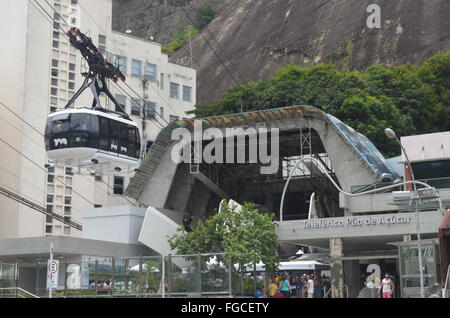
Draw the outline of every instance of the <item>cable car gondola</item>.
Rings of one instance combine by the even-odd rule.
[[[140,138],[138,126],[133,121],[105,112],[87,108],[64,110],[51,114],[48,118],[45,132],[46,148],[49,159],[59,164],[82,168],[90,173],[103,174],[113,172],[130,171],[135,168],[140,156]]]
[[[118,79],[125,80],[124,76],[119,69],[104,59],[101,53],[92,43],[91,39],[74,27],[67,33],[73,46],[79,49],[89,65],[89,72],[81,74],[86,78],[83,85],[66,105],[64,109],[48,115],[45,132],[45,145],[50,164],[57,166],[71,166],[77,168],[75,171],[80,174],[91,174],[102,175],[112,173],[129,172],[135,169],[139,162],[141,151],[140,135],[138,125],[131,120],[125,111],[108,90],[106,79],[112,79],[115,83]],[[91,88],[94,98],[92,107],[68,109],[86,88]],[[111,111],[101,107],[99,97],[103,92],[115,105],[119,112]]]

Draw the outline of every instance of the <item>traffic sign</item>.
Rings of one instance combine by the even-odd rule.
[[[59,260],[48,260],[47,273],[47,289],[56,289],[58,284]]]

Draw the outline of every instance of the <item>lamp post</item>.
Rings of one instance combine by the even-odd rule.
[[[401,143],[395,132],[391,128],[386,128],[385,133],[388,138],[393,139],[399,144],[405,156],[406,161],[410,172],[413,185],[414,196],[413,198],[415,202],[416,223],[418,252],[419,264],[420,289],[421,298],[425,298],[424,281],[424,275],[423,271],[424,271],[422,259],[421,238],[420,224],[419,201],[418,203],[419,197],[417,187],[413,171],[412,166],[405,149]]]

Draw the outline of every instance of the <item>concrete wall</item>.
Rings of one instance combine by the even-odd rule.
[[[123,243],[130,244],[135,244],[138,242],[138,238],[144,218],[146,209],[142,208],[138,208],[131,206],[115,206],[117,207],[112,207],[92,209],[86,209],[83,218],[83,238],[97,240]]]

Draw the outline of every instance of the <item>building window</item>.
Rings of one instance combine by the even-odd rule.
[[[70,196],[72,195],[72,188],[70,187],[66,187],[65,190],[65,195]]]
[[[73,176],[74,175],[73,170],[73,168],[71,167],[66,167],[65,170],[65,174],[71,176]]]
[[[46,218],[46,223],[52,223],[53,222],[53,218],[51,216],[47,215]]]
[[[69,73],[69,77],[68,75],[69,79],[69,80],[74,81],[75,81],[75,75],[76,77],[75,73]]]
[[[183,101],[190,102],[192,102],[192,88],[188,86],[183,86]]]
[[[51,81],[51,85],[54,86],[58,86],[58,79],[54,78],[52,78]]]
[[[71,203],[71,197],[67,197],[66,195],[65,200],[65,202],[63,202],[67,205],[70,205]]]
[[[106,36],[99,34],[98,37],[98,43],[101,45],[106,45]]]
[[[46,211],[49,212],[53,212],[53,205],[47,205],[46,207]]]
[[[52,175],[48,175],[47,180],[47,182],[52,183],[54,183],[54,176]]]
[[[76,63],[76,55],[72,54],[70,54],[69,57],[69,61],[75,63]]]
[[[70,231],[71,231],[70,227],[64,227],[64,234],[66,235],[70,235]]]
[[[66,215],[70,215],[71,213],[71,207],[66,207],[68,206],[64,207],[64,212]]]
[[[54,77],[58,77],[58,70],[56,69],[52,69],[51,71],[51,75]]]
[[[169,122],[176,121],[180,118],[179,117],[174,115],[169,115]]]
[[[57,111],[57,108],[55,107],[50,107],[50,113],[53,113]]]
[[[145,104],[145,113],[146,119],[150,119],[155,117],[156,107],[156,103],[154,102],[146,101]]]
[[[52,67],[53,67],[57,68],[59,64],[58,61],[59,60],[52,59]]]
[[[141,114],[141,110],[142,106],[141,105],[141,101],[140,99],[132,98],[131,101],[131,114],[136,116],[140,116]]]
[[[69,82],[68,85],[68,89],[70,90],[74,90],[75,88],[75,83],[73,82]]]
[[[60,26],[61,25],[57,22],[53,22],[53,28],[56,30],[58,30]]]
[[[155,81],[157,80],[157,65],[149,63],[146,63],[145,74],[148,79],[148,80]]]
[[[71,4],[72,6],[76,6],[78,4],[78,0],[71,0]]]
[[[115,98],[118,104],[122,107],[124,112],[126,112],[126,96],[120,95],[115,95]],[[117,107],[116,106],[115,111],[121,112],[123,110],[121,110]]]
[[[55,88],[51,88],[51,95],[56,96],[57,96],[57,89]]]
[[[55,48],[59,48],[59,41],[54,40],[53,42],[52,40],[52,47]]]
[[[116,63],[119,68],[120,72],[121,71],[125,76],[127,72],[127,59],[126,57],[117,55],[116,58]]]
[[[94,208],[102,208],[102,205],[96,204],[95,203]]]
[[[124,190],[124,177],[116,176],[114,176],[114,180],[113,191],[114,194],[122,195]]]
[[[52,232],[52,225],[46,225],[46,232],[47,234],[51,234]]]
[[[99,182],[103,181],[102,176],[95,176],[95,181],[99,181]]]
[[[55,31],[53,31],[53,38],[55,39],[59,39],[59,32]]]
[[[164,118],[164,107],[160,107],[160,117],[163,118]]]
[[[174,83],[171,82],[170,85],[170,97],[175,99],[179,99],[179,86],[181,85]]]
[[[69,63],[69,70],[71,71],[75,71],[76,67],[76,64],[72,63]]]
[[[131,75],[136,76],[141,76],[142,70],[142,62],[138,60],[132,59],[132,68]]]
[[[51,97],[50,102],[52,105],[57,105],[57,98],[53,97]]]
[[[160,88],[163,89],[164,89],[164,84],[165,78],[164,73],[161,73],[160,76]]]

